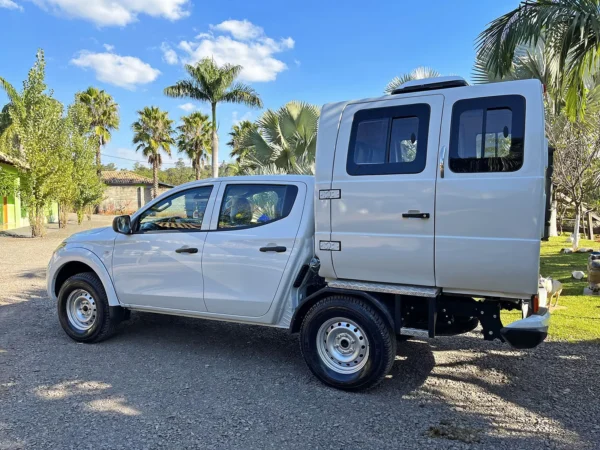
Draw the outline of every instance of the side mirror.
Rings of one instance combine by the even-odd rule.
[[[118,233],[125,234],[131,234],[132,232],[131,223],[131,219],[129,215],[121,215],[123,216],[118,216],[114,218],[112,226],[113,230]]]

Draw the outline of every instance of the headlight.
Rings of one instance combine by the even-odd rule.
[[[65,240],[63,240],[54,251],[53,253],[55,253],[62,249],[63,248],[67,245],[67,241]]]

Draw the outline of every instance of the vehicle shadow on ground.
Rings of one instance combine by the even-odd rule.
[[[131,320],[120,325],[114,337],[99,345],[84,345],[71,342],[58,326],[54,304],[46,299],[34,299],[0,307],[0,401],[0,448],[48,444],[57,448],[72,445],[73,436],[84,435],[89,443],[95,438],[105,443],[108,435],[133,447],[155,447],[177,443],[180,447],[197,445],[200,438],[206,447],[220,448],[232,444],[258,448],[273,445],[292,447],[286,439],[309,430],[312,436],[325,443],[342,414],[349,428],[339,444],[370,448],[384,448],[425,445],[431,448],[445,448],[449,442],[445,439],[430,439],[429,433],[468,442],[524,448],[544,447],[545,441],[559,448],[594,446],[593,414],[598,412],[597,343],[571,344],[549,342],[534,351],[512,351],[500,344],[484,342],[475,336],[444,338],[431,342],[417,341],[399,342],[396,362],[390,374],[379,387],[364,393],[346,393],[324,386],[313,377],[301,358],[297,338],[284,330],[145,313],[133,313]],[[109,431],[85,426],[96,417],[115,421]],[[562,433],[546,432],[546,424],[556,424]],[[30,319],[25,328],[15,327],[25,316]],[[172,423],[174,435],[162,429]]]

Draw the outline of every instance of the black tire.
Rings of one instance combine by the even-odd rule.
[[[63,329],[69,337],[78,342],[89,343],[93,343],[102,341],[108,338],[113,334],[115,326],[120,321],[117,316],[119,311],[111,312],[105,290],[99,278],[93,273],[89,272],[75,274],[65,281],[60,290],[57,304],[59,321]],[[82,290],[86,291],[90,294],[94,301],[96,309],[95,319],[89,329],[85,330],[78,329],[70,320],[67,311],[68,297],[76,290]]]
[[[373,387],[380,383],[389,372],[394,362],[396,353],[396,337],[391,327],[383,315],[367,302],[350,296],[339,295],[326,298],[319,301],[309,310],[302,323],[300,335],[301,352],[309,368],[316,377],[326,384],[339,389],[352,391],[365,390]],[[355,323],[367,339],[369,351],[364,366],[354,373],[340,373],[330,367],[331,362],[325,363],[321,357],[317,345],[317,338],[320,328],[329,321],[338,317],[345,318]]]

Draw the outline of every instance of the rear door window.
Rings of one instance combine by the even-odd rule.
[[[525,100],[522,96],[513,95],[460,100],[453,105],[450,145],[449,160],[450,171],[461,173],[498,172],[510,172],[519,170],[522,166],[524,155],[525,107]]]
[[[225,230],[241,229],[265,225],[283,219],[290,214],[298,192],[298,187],[293,185],[234,184],[230,184],[226,187],[219,215],[218,230]]]

